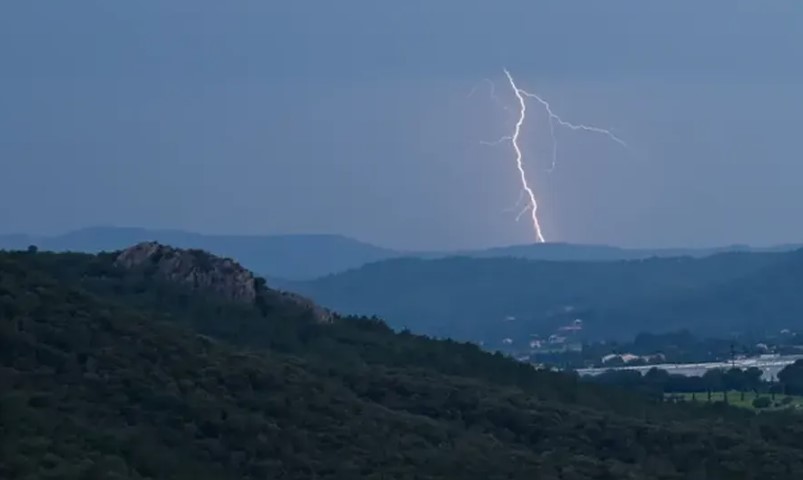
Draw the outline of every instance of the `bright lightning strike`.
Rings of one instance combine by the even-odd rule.
[[[519,172],[523,190],[528,196],[530,202],[528,206],[531,214],[532,222],[537,242],[544,243],[545,239],[542,233],[540,224],[537,213],[538,205],[535,195],[532,189],[529,185],[525,171],[523,167],[523,157],[522,152],[518,144],[518,140],[522,126],[526,118],[526,102],[522,92],[516,85],[512,77],[505,68],[505,73],[512,87],[520,105],[520,113],[515,125],[513,135],[509,137],[511,143],[516,154],[516,165]]]
[[[534,192],[529,184],[523,164],[523,155],[518,142],[522,127],[526,119],[527,105],[526,99],[531,98],[539,102],[544,108],[548,116],[552,146],[552,161],[549,171],[553,171],[557,163],[557,142],[555,124],[576,131],[582,131],[602,134],[626,148],[629,146],[621,139],[608,130],[598,127],[572,123],[564,120],[553,112],[550,104],[538,95],[519,88],[508,70],[503,70],[519,103],[519,114],[512,135],[502,137],[494,142],[480,142],[486,145],[497,145],[509,141],[514,148],[516,165],[519,174],[522,187],[522,194],[526,194],[529,199],[529,204],[517,215],[517,220],[529,210],[537,243],[545,243],[538,215],[538,203]],[[492,96],[496,93],[490,80]]]
[[[521,89],[517,89],[519,93],[525,97],[532,98],[536,100],[543,105],[548,115],[551,136],[553,148],[552,163],[549,172],[555,169],[557,161],[557,140],[555,134],[555,121],[559,125],[575,131],[584,131],[602,134],[627,149],[628,145],[620,138],[615,135],[609,130],[602,128],[580,124],[574,124],[564,120],[553,112],[550,104],[538,95]],[[505,69],[505,73],[509,80],[512,87],[516,90],[513,80],[509,72]]]

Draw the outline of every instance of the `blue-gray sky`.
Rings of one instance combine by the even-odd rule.
[[[628,152],[598,136],[559,131],[561,163],[548,175],[549,148],[545,119],[534,103],[523,135],[528,172],[540,197],[545,234],[552,240],[632,246],[695,246],[740,243],[767,244],[803,241],[803,222],[797,221],[803,201],[800,120],[803,109],[803,3],[795,0],[543,1],[416,0],[282,1],[77,1],[3,1],[0,12],[0,232],[56,233],[89,225],[125,225],[225,233],[339,233],[387,246],[405,248],[460,248],[529,242],[533,235],[526,221],[515,222],[518,186],[511,148],[480,145],[512,131],[513,118],[490,99],[483,77],[494,80],[503,103],[516,107],[501,70],[506,66],[522,87],[542,93],[568,119],[612,128],[632,145]]]

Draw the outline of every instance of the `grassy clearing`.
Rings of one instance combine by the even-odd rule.
[[[727,403],[734,406],[764,411],[773,410],[791,409],[803,411],[803,396],[785,395],[777,394],[773,397],[770,393],[762,393],[730,391],[727,394]],[[708,402],[709,398],[707,392],[697,393],[682,392],[678,393],[665,394],[666,400],[676,399],[680,401],[685,401]],[[725,401],[724,392],[711,392],[710,402],[721,402]],[[768,407],[757,407],[753,404],[756,398],[765,398],[768,403]]]

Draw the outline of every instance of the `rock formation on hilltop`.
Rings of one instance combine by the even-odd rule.
[[[269,290],[262,287],[263,281],[259,279],[251,272],[232,259],[218,257],[200,250],[188,250],[176,248],[154,242],[143,242],[126,249],[119,253],[115,261],[116,266],[127,269],[152,268],[163,279],[188,288],[193,291],[212,293],[220,297],[233,302],[253,304],[262,291],[276,296],[282,301],[294,304],[312,313],[318,321],[327,322],[332,321],[332,313],[304,297],[293,293]]]
[[[182,250],[152,242],[144,242],[122,251],[115,261],[115,265],[128,269],[147,267],[154,267],[158,276],[164,279],[197,291],[211,292],[231,301],[246,303],[252,303],[256,298],[256,280],[253,274],[232,260],[216,257],[199,250]]]
[[[332,322],[334,318],[332,312],[317,304],[311,300],[295,293],[282,291],[276,291],[276,293],[282,296],[282,300],[299,306],[307,310],[313,314],[317,321],[324,323]]]

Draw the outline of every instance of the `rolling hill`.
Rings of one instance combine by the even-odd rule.
[[[600,322],[615,321],[632,327],[641,324],[645,319],[666,329],[687,328],[709,334],[720,333],[726,329],[739,332],[750,331],[777,331],[785,328],[797,330],[803,327],[803,249],[793,252],[782,254],[779,259],[749,274],[733,278],[725,277],[719,281],[690,291],[670,292],[658,298],[649,298],[602,312],[595,312]]]
[[[803,451],[799,444],[803,418],[788,414],[755,414],[722,406],[671,405],[650,397],[581,382],[575,376],[538,370],[469,345],[393,332],[377,319],[346,317],[319,309],[305,299],[266,288],[263,281],[234,262],[201,252],[150,243],[107,254],[0,253],[0,459],[0,477],[11,479],[45,478],[218,479],[230,478],[555,479],[727,479],[738,478],[797,479],[803,470]]]
[[[404,259],[379,262],[361,268],[311,281],[282,285],[339,311],[360,314],[375,313],[386,319],[392,326],[437,336],[482,342],[493,348],[500,347],[503,339],[508,338],[516,345],[526,345],[534,335],[545,336],[577,319],[584,320],[583,338],[603,339],[626,338],[643,331],[659,332],[681,328],[722,336],[736,330],[800,326],[803,310],[796,295],[803,283],[803,269],[799,268],[803,251],[777,253],[724,253],[702,258],[685,257],[603,262],[550,262],[503,258],[453,258],[437,260]]]

